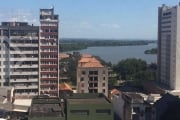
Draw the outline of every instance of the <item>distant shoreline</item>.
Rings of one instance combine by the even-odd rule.
[[[148,40],[136,40],[132,41],[122,40],[86,40],[88,39],[84,40],[82,39],[78,40],[74,40],[70,39],[71,40],[61,40],[60,43],[59,48],[60,46],[60,51],[63,52],[75,51],[80,50],[87,49],[89,47],[107,47],[112,46],[110,47],[115,46],[132,46],[147,45],[151,43],[155,43],[158,41],[150,40],[152,41]]]

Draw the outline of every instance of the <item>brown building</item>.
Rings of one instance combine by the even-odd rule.
[[[59,43],[58,34],[58,30],[59,22],[58,15],[54,14],[54,8],[50,9],[40,9],[40,29],[39,52],[39,94],[41,95],[43,94],[55,97],[59,96],[59,86],[58,88],[59,82],[59,60],[58,56],[59,50],[59,46],[58,48]]]

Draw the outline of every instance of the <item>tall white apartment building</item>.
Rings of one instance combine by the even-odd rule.
[[[14,86],[15,91],[14,89],[15,95],[17,97],[21,97],[25,96],[26,97],[30,97],[36,95],[38,95],[38,50],[39,32],[39,28],[38,26],[28,25],[28,23],[24,22],[2,22],[1,26],[0,27],[0,42],[1,40],[0,49],[0,66],[1,64],[0,73],[0,86]]]
[[[161,5],[163,6],[159,7],[158,14],[158,82],[166,87],[171,90],[180,90],[180,5],[173,6],[171,7],[165,5]]]
[[[80,93],[102,93],[108,96],[108,69],[107,67],[102,65],[95,57],[89,56],[87,57],[83,57],[79,60],[77,70],[77,92]]]
[[[58,36],[59,20],[58,15],[54,14],[54,8],[49,9],[40,9],[40,16],[39,14],[40,22],[40,26],[28,25],[28,22],[3,22],[0,26],[0,86],[14,86],[15,97],[30,97],[38,95],[47,95],[53,97],[59,96],[59,56],[58,58],[59,52],[59,40]]]

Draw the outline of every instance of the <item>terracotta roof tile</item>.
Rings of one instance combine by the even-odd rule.
[[[92,57],[92,55],[90,54],[83,54],[81,55],[83,58],[87,57],[85,58]]]
[[[79,60],[78,67],[82,67],[86,68],[91,67],[105,67],[99,62],[101,61],[99,61],[94,57],[83,57]]]
[[[116,89],[113,89],[109,92],[114,95],[115,94],[120,94],[120,91]]]
[[[60,53],[62,54],[59,54],[59,59],[68,58],[69,58],[69,55],[64,53]]]
[[[59,90],[67,90],[72,91],[72,89],[70,85],[66,83],[63,83],[59,84]]]

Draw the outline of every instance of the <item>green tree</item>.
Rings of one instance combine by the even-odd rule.
[[[118,64],[113,66],[113,70],[120,76],[121,76],[121,79],[131,81],[138,85],[140,85],[145,81],[151,80],[155,80],[156,79],[156,75],[157,65],[153,63],[149,65],[146,62],[146,61],[139,59],[131,58],[133,59],[128,59],[120,61]]]
[[[114,71],[115,71],[122,77],[120,78],[126,80],[130,80],[134,79],[134,76],[137,72],[146,70],[147,66],[147,65],[146,61],[144,61],[140,59],[131,58],[133,59],[128,59],[120,61],[117,65],[114,66]]]

